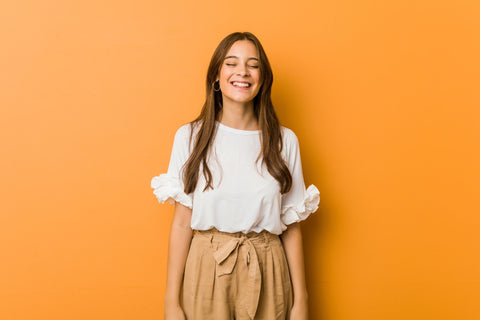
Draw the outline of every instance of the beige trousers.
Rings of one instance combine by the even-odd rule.
[[[285,320],[289,313],[293,303],[293,292],[288,265],[283,246],[279,236],[268,232],[264,230],[260,233],[251,232],[247,234],[221,232],[215,229],[205,231],[195,230],[193,236],[186,263],[181,296],[181,301],[187,320],[201,320],[205,319],[222,320],[239,320],[256,319],[270,320],[277,319]]]

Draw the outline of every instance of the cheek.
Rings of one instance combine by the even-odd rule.
[[[229,81],[229,79],[231,75],[227,72],[223,72],[222,74],[221,72],[220,79],[220,80],[226,83],[230,82]]]
[[[257,77],[255,80],[257,87],[257,88],[261,86],[261,81],[260,77]]]
[[[219,77],[221,81],[225,79],[226,75],[226,72],[224,68],[222,67],[219,72]]]
[[[254,77],[257,84],[260,84],[261,78],[260,74],[261,73],[257,72]]]

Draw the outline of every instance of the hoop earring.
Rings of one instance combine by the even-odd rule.
[[[219,80],[217,80],[213,82],[213,88],[215,92],[216,92],[220,91],[220,87]],[[218,89],[215,88],[215,84],[218,84]]]

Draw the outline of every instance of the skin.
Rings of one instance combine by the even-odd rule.
[[[254,44],[246,39],[234,43],[228,52],[216,80],[219,80],[223,98],[223,108],[219,114],[218,121],[227,126],[243,130],[258,130],[259,126],[253,110],[253,99],[257,94],[261,85],[257,50]],[[192,210],[176,202],[175,210],[170,233],[167,269],[167,286],[165,298],[165,320],[186,319],[180,304],[180,293],[185,265],[193,233],[190,226]],[[289,319],[304,320],[308,319],[308,296],[306,287],[302,235],[299,223],[293,223],[280,235],[285,251],[293,287],[294,297],[294,302]],[[232,86],[233,81],[249,82],[251,86],[247,89]]]
[[[183,279],[183,275],[193,233],[191,226],[191,222],[192,210],[176,201],[174,216],[172,222],[170,233],[168,253],[167,272],[167,279],[165,299],[165,319],[168,320],[186,319],[180,304],[180,290]]]

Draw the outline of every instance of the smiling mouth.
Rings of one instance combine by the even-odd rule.
[[[230,83],[232,84],[232,85],[239,88],[248,88],[252,85],[250,83],[244,82],[240,82],[234,81]]]

